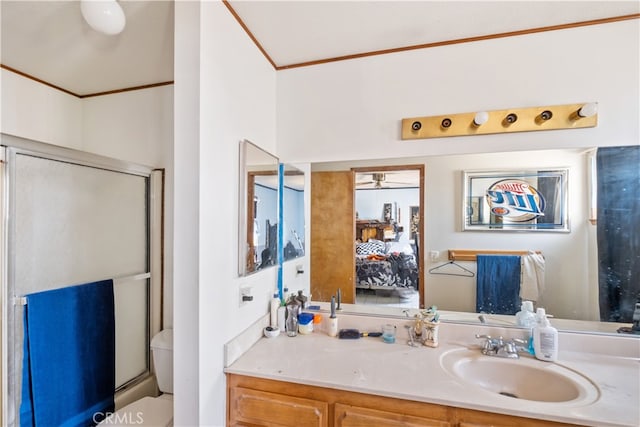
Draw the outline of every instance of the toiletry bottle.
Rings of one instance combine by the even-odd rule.
[[[315,314],[314,315],[313,322],[314,326],[313,330],[317,333],[322,331],[322,322],[323,318],[321,314],[317,313]]]
[[[283,304],[278,307],[277,314],[277,323],[279,329],[282,334],[286,331],[286,308]]]
[[[277,328],[279,327],[278,320],[278,310],[281,304],[279,297],[277,292],[274,292],[273,297],[270,303],[270,326],[273,328]]]
[[[338,334],[338,320],[335,313],[336,309],[336,303],[335,296],[331,296],[331,312],[327,325],[327,334],[332,337],[336,337]]]
[[[535,357],[540,360],[553,362],[557,360],[558,350],[558,333],[557,329],[551,326],[544,308],[538,308],[536,315],[538,324],[533,328],[533,341]]]
[[[536,317],[533,311],[533,303],[530,301],[523,301],[521,306],[521,310],[516,314],[516,324],[519,326],[524,327],[530,330],[536,325]]]
[[[533,342],[534,341],[533,334],[533,330],[537,323],[537,318],[533,311],[533,303],[530,301],[522,301],[521,311],[516,314],[516,321],[518,326],[525,327],[529,332],[528,344],[527,349],[530,355],[535,355],[535,352]]]

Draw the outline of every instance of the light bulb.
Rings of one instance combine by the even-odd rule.
[[[485,111],[481,111],[476,113],[473,121],[476,126],[480,126],[488,121],[489,117],[489,113]]]
[[[598,113],[597,112],[597,103],[588,103],[584,105],[577,111],[579,116],[584,118],[593,116]]]
[[[109,35],[115,35],[121,33],[125,26],[126,20],[123,10],[116,0],[81,0],[80,5],[82,14],[87,23],[96,31]]]

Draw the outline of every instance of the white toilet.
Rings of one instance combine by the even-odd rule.
[[[136,425],[164,427],[173,426],[173,329],[165,329],[152,338],[151,347],[158,387],[163,394],[157,397],[144,397],[120,409],[97,425],[100,426],[127,426]]]

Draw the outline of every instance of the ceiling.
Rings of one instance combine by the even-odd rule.
[[[242,21],[263,49],[274,67],[279,69],[354,55],[486,36],[630,15],[639,15],[640,0],[610,1],[482,1],[365,1],[361,0],[335,1],[322,0],[272,1],[230,0],[224,5]],[[165,83],[173,80],[173,1],[164,0],[119,0],[127,20],[125,30],[117,36],[107,36],[94,32],[84,21],[80,13],[79,1],[56,1],[2,0],[0,4],[1,49],[0,62],[4,66],[80,96],[140,86]]]

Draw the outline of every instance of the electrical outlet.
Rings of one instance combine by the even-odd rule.
[[[251,287],[245,286],[240,286],[239,291],[239,306],[241,307],[252,301],[253,301],[253,296],[251,293]]]
[[[434,251],[430,251],[430,255],[431,261],[437,261],[440,255],[440,252],[438,251],[432,250]]]

